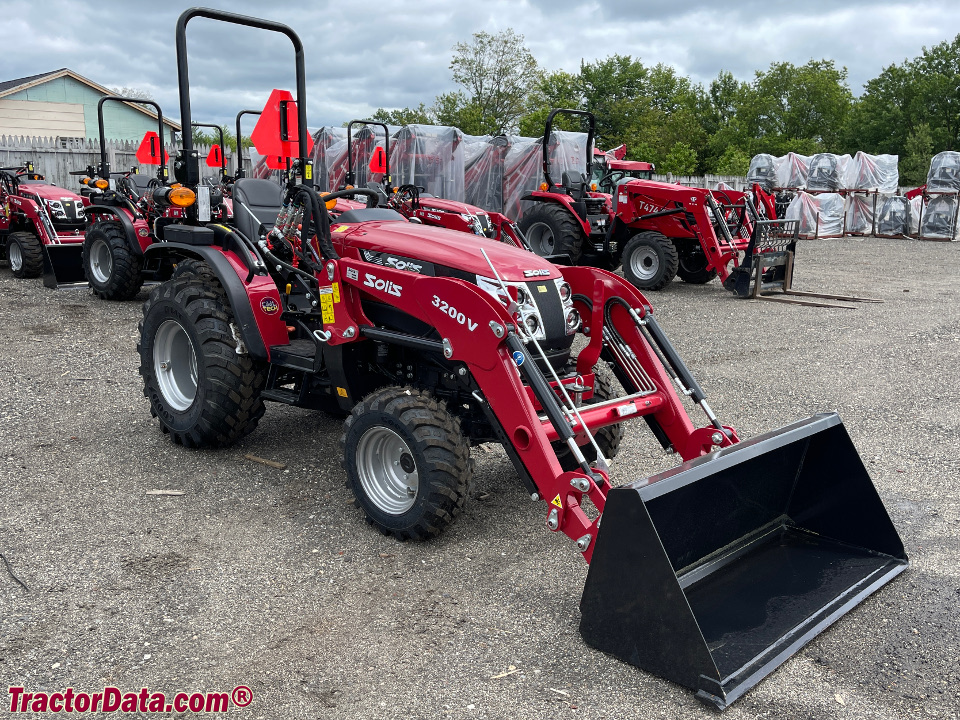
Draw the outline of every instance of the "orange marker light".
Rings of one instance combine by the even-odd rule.
[[[188,207],[196,202],[196,194],[191,189],[184,187],[179,187],[170,190],[167,196],[168,201],[173,205],[180,207]]]

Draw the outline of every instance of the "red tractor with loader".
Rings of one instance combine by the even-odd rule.
[[[666,337],[644,295],[616,275],[590,267],[560,267],[504,243],[411,222],[392,209],[379,207],[377,189],[349,189],[321,197],[312,185],[307,146],[303,45],[288,25],[197,7],[181,14],[176,35],[182,122],[189,127],[190,103],[185,37],[188,21],[207,18],[285,34],[293,43],[296,57],[298,133],[286,146],[303,181],[285,186],[245,177],[234,184],[237,228],[201,224],[194,209],[184,224],[163,227],[164,241],[145,249],[145,261],[168,279],[151,291],[140,328],[140,373],[153,416],[175,443],[190,447],[229,445],[256,429],[268,401],[346,414],[341,444],[345,480],[370,524],[402,540],[436,537],[462,513],[471,483],[470,447],[483,442],[501,443],[532,500],[544,502],[545,527],[565,536],[590,565],[581,605],[581,633],[588,644],[697,691],[700,700],[725,708],[831,624],[909,566],[902,544],[838,415],[821,414],[744,442],[714,415],[701,388]],[[608,467],[623,439],[621,424],[642,418],[663,447],[684,461],[671,471],[614,488]],[[175,163],[177,179],[188,188],[200,183],[199,160],[188,136]],[[347,194],[369,197],[368,205],[330,218],[325,205]],[[698,424],[690,417],[684,399],[704,415]],[[404,264],[376,262],[368,254],[402,260]]]
[[[613,269],[622,264],[625,278],[641,290],[661,290],[678,275],[688,283],[703,284],[718,276],[724,281],[747,247],[755,213],[749,198],[743,192],[719,192],[720,202],[712,191],[632,177],[634,173],[649,176],[653,166],[638,168],[609,167],[596,183],[591,183],[595,117],[587,111],[555,109],[548,115],[542,144],[544,180],[540,187],[522,198],[537,203],[525,211],[519,224],[533,250],[542,256],[567,255],[568,263]],[[565,171],[557,184],[551,172],[550,145],[554,117],[561,113],[585,118],[588,124],[585,172]],[[612,189],[612,194],[593,191],[593,186]]]
[[[67,267],[74,282],[83,279],[78,260],[87,222],[86,199],[71,191],[51,184],[35,171],[31,161],[16,167],[0,168],[0,246],[14,276],[18,278],[35,278],[44,275],[44,283],[56,287],[55,270]]]

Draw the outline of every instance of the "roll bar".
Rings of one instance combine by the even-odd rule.
[[[100,99],[97,106],[99,136],[100,144],[101,160],[98,174],[101,178],[110,179],[110,169],[107,157],[105,132],[103,112],[103,106],[106,101],[131,103],[151,106],[157,111],[158,123],[158,136],[160,145],[159,152],[160,166],[158,172],[158,178],[167,179],[167,170],[164,158],[165,154],[163,146],[164,142],[164,128],[162,110],[155,101],[114,95],[107,95]]]
[[[353,120],[348,123],[347,128],[347,146],[348,172],[345,181],[346,186],[355,184],[355,177],[353,169],[352,146],[352,142],[351,133],[353,125],[375,125],[383,128],[385,133],[385,151],[386,159],[385,186],[389,186],[391,182],[391,178],[389,168],[389,127],[384,123],[371,120]]]
[[[281,23],[208,8],[190,8],[179,16],[176,28],[176,50],[181,122],[184,127],[190,127],[192,123],[186,37],[186,27],[190,20],[199,17],[283,34],[291,40],[295,53],[296,79],[297,90],[296,97],[298,117],[298,138],[299,166],[305,182],[312,186],[312,170],[305,155],[308,144],[306,112],[306,92],[304,50],[302,42],[296,32],[288,26]],[[199,159],[194,149],[191,134],[184,133],[182,152],[175,164],[175,173],[180,181],[189,184],[198,184],[200,175]]]
[[[553,118],[559,114],[575,115],[588,118],[589,126],[586,153],[586,165],[585,172],[588,182],[591,176],[593,148],[595,132],[595,117],[592,112],[579,110],[559,108],[551,110],[545,124],[545,131],[542,144],[543,158],[543,167],[544,179],[549,188],[555,185],[550,176],[549,142],[552,131]]]
[[[236,117],[237,158],[236,163],[236,167],[234,175],[235,178],[240,178],[244,176],[242,161],[241,126],[241,118],[245,115],[260,115],[262,111],[246,109],[240,111]]]
[[[225,149],[223,128],[218,125],[207,123],[192,122],[190,127],[202,127],[213,128],[218,131],[221,151],[221,178],[226,175]]]

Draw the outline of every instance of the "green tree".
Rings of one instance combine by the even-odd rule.
[[[935,148],[953,150],[960,147],[960,34],[952,41],[945,41],[929,49],[924,46],[922,55],[909,64],[917,91],[912,97],[910,108],[914,125],[924,121],[929,124]]]
[[[495,34],[484,32],[474,33],[470,42],[457,43],[450,66],[453,80],[464,88],[467,100],[465,106],[473,105],[478,110],[469,113],[478,115],[476,126],[465,131],[481,134],[478,130],[499,134],[515,130],[519,120],[526,110],[527,97],[542,75],[539,65],[524,43],[524,37],[508,28]]]
[[[388,125],[401,126],[411,124],[429,124],[434,121],[424,103],[420,103],[417,108],[405,108],[389,110],[383,108],[379,108],[372,114],[371,119]]]
[[[918,186],[925,183],[931,159],[934,154],[934,142],[928,125],[920,124],[909,135],[906,140],[903,155],[899,162],[900,180],[902,184]]]
[[[696,171],[697,165],[697,156],[695,151],[687,144],[683,142],[676,142],[664,158],[662,162],[658,167],[658,171],[662,173],[672,173],[676,175],[691,175]]]
[[[547,117],[550,111],[557,108],[580,109],[583,99],[578,76],[561,71],[545,73],[533,87],[529,96],[526,113],[519,120],[519,131],[521,135],[537,137],[543,134]],[[564,130],[579,130],[582,124],[578,119],[559,115],[555,120],[555,127]]]
[[[636,136],[644,114],[652,109],[648,94],[648,71],[639,60],[635,60],[630,56],[614,55],[605,59],[590,63],[581,62],[579,79],[583,100],[581,108],[592,112],[596,117],[598,144],[604,147],[614,146],[631,136]]]
[[[751,159],[751,155],[747,152],[735,146],[728,146],[716,163],[715,169],[718,174],[727,175],[745,176],[748,172]]]

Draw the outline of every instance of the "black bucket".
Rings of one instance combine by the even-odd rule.
[[[697,697],[723,710],[831,624],[909,566],[902,543],[838,414],[818,415],[682,465],[648,479],[616,488],[609,492],[581,603],[581,632],[586,642],[631,664],[697,691]]]
[[[45,286],[52,289],[65,288],[87,287],[88,285],[82,265],[82,243],[62,244],[44,246],[43,281]]]

